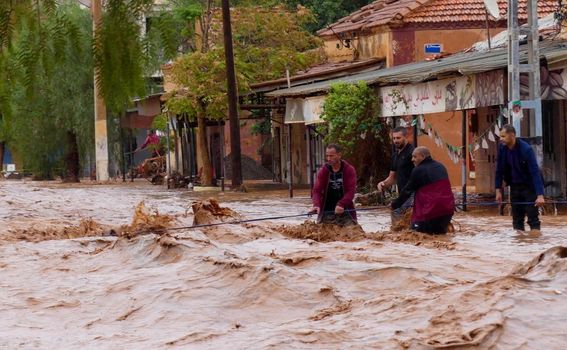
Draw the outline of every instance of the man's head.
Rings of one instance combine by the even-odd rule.
[[[505,124],[500,130],[500,139],[503,144],[509,147],[513,146],[515,144],[516,140],[516,132],[515,128],[511,125],[509,124]]]
[[[339,145],[335,144],[328,144],[326,148],[326,160],[329,165],[333,166],[337,164],[341,161],[342,153],[342,149]]]
[[[431,156],[431,154],[428,148],[423,146],[418,146],[420,147],[415,148],[412,154],[412,161],[416,167],[426,158]]]
[[[148,128],[147,133],[148,136],[154,134],[154,130],[153,129],[149,129]]]
[[[393,129],[392,133],[392,137],[394,145],[399,149],[403,149],[407,143],[407,129],[404,127],[397,127]]]

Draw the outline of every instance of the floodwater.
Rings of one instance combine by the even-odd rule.
[[[567,349],[567,249],[565,216],[544,216],[541,236],[518,235],[511,229],[511,217],[457,214],[454,235],[433,237],[405,232],[389,234],[389,212],[385,210],[360,212],[361,231],[317,233],[318,228],[301,218],[169,231],[166,235],[160,229],[225,220],[301,214],[310,207],[307,195],[288,200],[283,192],[208,194],[167,190],[139,183],[131,185],[61,185],[46,183],[0,181],[0,349],[226,349],[440,349]],[[225,210],[210,201],[197,203],[196,211],[204,211],[194,217],[192,203],[213,196]]]

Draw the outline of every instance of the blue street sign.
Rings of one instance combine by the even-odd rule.
[[[424,47],[425,53],[428,54],[440,54],[442,51],[442,45],[440,44],[425,44]]]

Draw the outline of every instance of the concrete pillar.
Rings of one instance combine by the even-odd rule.
[[[106,108],[104,100],[96,83],[98,74],[97,70],[95,68],[94,77],[95,81],[94,88],[94,96],[95,102],[94,106],[95,120],[95,141],[96,177],[98,181],[109,181],[109,163],[108,142],[107,127]],[[96,27],[102,18],[102,7],[101,0],[93,0],[92,3],[93,29],[93,36],[96,37]]]

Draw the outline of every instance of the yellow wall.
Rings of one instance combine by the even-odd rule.
[[[486,29],[455,29],[453,30],[420,30],[415,32],[415,61],[422,61],[428,56],[424,52],[424,45],[431,43],[441,43],[443,52],[451,53],[455,53],[471,47],[474,43],[485,40],[487,37],[487,33]],[[490,31],[491,37],[504,30],[504,28],[491,28]]]
[[[364,36],[352,41],[351,48],[346,48],[340,45],[340,41],[333,37],[328,37],[324,38],[324,48],[327,56],[331,62],[337,62],[357,60],[364,60],[374,58],[382,58],[386,59],[391,56],[390,41],[391,43],[391,34],[388,30],[387,32],[375,33],[365,36]],[[339,43],[339,48],[336,47]]]
[[[339,44],[339,40],[333,40],[333,38],[327,38],[324,42],[324,50],[326,55],[331,62],[336,62],[351,61],[355,60],[354,50],[345,48],[341,46],[338,46],[341,48],[337,48],[337,44]]]
[[[474,151],[475,167],[476,189],[476,193],[494,193],[495,189],[495,175],[497,150],[498,144],[495,142],[486,141],[489,147],[488,149],[481,148]],[[474,137],[478,137],[480,133],[484,133],[497,119],[499,115],[499,111],[498,107],[486,107],[477,109],[477,129]],[[469,143],[473,143],[472,139]]]
[[[380,58],[391,59],[391,32],[387,31],[388,32],[376,33],[369,36],[362,37],[357,43],[357,48],[359,55],[360,59]]]
[[[432,127],[444,141],[456,147],[460,147],[462,143],[461,131],[462,127],[462,111],[455,111],[453,112],[447,112],[432,114],[427,114],[424,116],[425,124],[431,124]],[[426,146],[431,152],[432,158],[444,164],[448,171],[451,184],[454,187],[460,187],[462,184],[461,175],[462,171],[460,162],[456,164],[450,159],[446,147],[440,147],[435,144],[434,139],[425,134],[418,137],[418,146]]]
[[[164,90],[167,94],[167,92],[171,92],[177,89],[178,88],[176,84],[172,82],[172,67],[171,63],[166,65],[162,65],[161,69],[162,69],[163,74],[164,86]]]
[[[336,37],[324,37],[324,46],[325,52],[331,62],[336,62],[368,59],[373,58],[383,58],[387,60],[387,67],[393,66],[393,54],[406,55],[409,53],[396,52],[397,46],[401,47],[399,43],[393,42],[393,36],[392,31],[388,28],[381,28],[379,32],[372,33],[361,37],[353,41],[350,49],[346,48],[341,45],[337,46],[340,42]],[[458,52],[470,47],[475,43],[487,39],[487,33],[485,29],[443,29],[441,30],[416,30],[413,34],[414,45],[413,60],[415,62],[424,60],[428,56],[424,52],[424,45],[430,43],[438,43],[442,44],[443,52],[452,53]],[[504,28],[491,28],[489,33],[493,36],[504,30]]]

